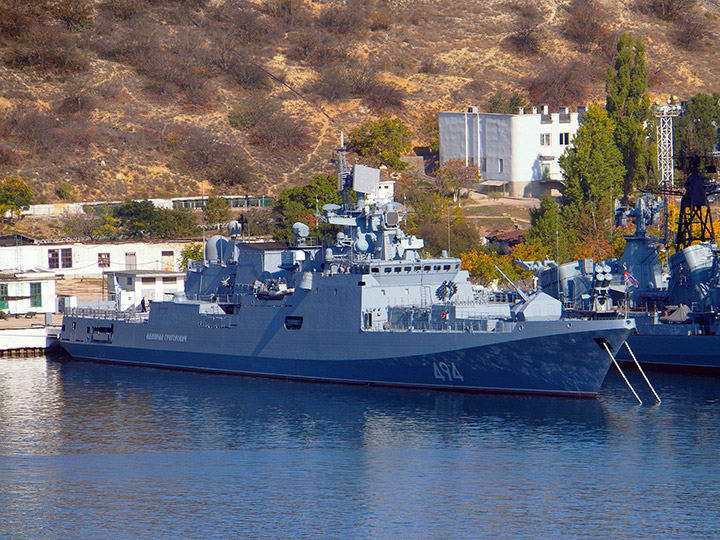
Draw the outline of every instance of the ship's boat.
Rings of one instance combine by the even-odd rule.
[[[329,204],[316,212],[326,229],[327,242],[314,241],[305,224],[295,224],[295,244],[244,242],[240,223],[230,223],[228,237],[216,235],[207,242],[205,260],[189,263],[185,293],[176,295],[171,301],[153,301],[149,313],[75,308],[65,315],[59,342],[76,359],[301,380],[448,390],[552,394],[570,396],[596,396],[611,364],[610,351],[618,351],[634,327],[632,319],[564,319],[560,302],[544,293],[494,292],[473,285],[457,257],[423,257],[424,240],[405,234],[401,227],[405,209],[393,200],[393,181],[381,179],[379,170],[357,164],[348,169],[340,149],[338,184],[344,204]]]

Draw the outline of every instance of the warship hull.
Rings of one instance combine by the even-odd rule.
[[[584,397],[596,396],[611,364],[603,342],[612,350],[618,351],[634,325],[629,321],[537,321],[512,324],[493,332],[392,330],[348,332],[330,328],[288,329],[274,317],[264,322],[261,313],[254,316],[227,316],[224,321],[200,321],[172,312],[172,304],[159,315],[137,322],[70,315],[65,317],[60,343],[70,355],[77,359],[144,366],[323,382],[404,387],[469,392],[527,393]],[[153,312],[163,305],[153,303]]]
[[[662,334],[634,335],[628,338],[628,343],[632,349],[638,361],[644,366],[659,370],[670,371],[703,372],[720,374],[720,336],[712,335],[693,335],[669,334]],[[631,362],[632,358],[624,347],[617,355],[618,361]]]

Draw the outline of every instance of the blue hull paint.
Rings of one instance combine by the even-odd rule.
[[[189,337],[186,343],[148,343],[142,335],[162,333],[170,327],[153,328],[147,324],[116,323],[114,343],[96,343],[91,341],[63,340],[62,345],[73,357],[98,361],[158,367],[342,383],[384,385],[459,391],[559,394],[573,396],[595,396],[612,361],[596,340],[605,340],[616,350],[629,333],[629,329],[581,330],[560,334],[547,333],[554,323],[541,323],[545,335],[526,324],[523,335],[513,332],[506,335],[477,335],[458,333],[359,332],[351,336],[324,336],[325,343],[312,347],[303,341],[284,345],[285,355],[247,354],[240,351],[258,351],[258,346],[227,335],[235,333],[227,329],[204,330],[205,341],[196,342]],[[291,354],[294,347],[314,354],[308,358],[298,358]],[[336,347],[335,339],[345,341],[345,347]],[[417,353],[398,356],[399,351],[413,351]],[[309,340],[320,343],[320,335]],[[78,319],[76,323],[81,327],[84,320]]]
[[[660,369],[679,371],[714,372],[720,374],[720,336],[694,335],[656,335],[633,335],[628,338],[628,342],[638,360],[642,365]],[[633,360],[625,347],[618,356],[618,360],[626,362]]]

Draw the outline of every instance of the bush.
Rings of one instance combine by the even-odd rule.
[[[388,82],[377,82],[366,90],[362,97],[364,103],[375,111],[381,112],[391,110],[397,110],[402,109],[405,95],[404,91],[400,88],[393,84]]]
[[[510,44],[517,52],[528,55],[532,55],[537,54],[540,50],[540,45],[542,37],[540,26],[543,21],[543,17],[539,7],[534,2],[518,0],[510,6],[515,13],[516,18],[513,33],[507,39]]]
[[[312,30],[305,30],[293,35],[290,40],[290,46],[287,53],[288,57],[292,60],[309,62],[314,65],[321,66],[345,60],[348,55],[346,47],[330,36],[326,34]]]
[[[363,29],[366,22],[366,15],[363,6],[357,3],[342,5],[336,4],[323,8],[318,18],[318,24],[326,30],[334,34],[341,35],[347,35],[355,33]]]
[[[179,148],[178,156],[182,167],[188,172],[206,179],[216,185],[234,186],[241,185],[250,185],[253,181],[253,176],[238,146],[217,139],[210,133],[200,128],[194,128],[184,129],[174,126],[174,138],[179,138],[180,142],[174,145]]]
[[[59,0],[53,7],[53,16],[58,20],[64,23],[66,27],[72,30],[78,30],[89,26],[92,22],[94,13],[93,2],[90,0]]]
[[[259,65],[259,61],[254,59],[248,58],[241,54],[237,54],[230,59],[226,70],[232,75],[236,82],[246,89],[263,89],[271,86],[271,80],[267,72]]]
[[[635,8],[644,13],[651,14],[663,20],[680,20],[684,14],[688,13],[694,10],[698,4],[698,0],[638,0]]]
[[[255,96],[248,99],[242,106],[233,108],[229,114],[229,121],[232,126],[247,131],[253,143],[271,150],[284,149],[299,149],[306,148],[308,143],[308,132],[303,122],[286,114],[278,102],[271,101],[263,96]]]
[[[390,109],[400,109],[403,105],[404,92],[392,83],[380,81],[376,70],[368,64],[362,64],[350,66],[336,64],[328,67],[322,71],[312,88],[313,92],[331,101],[344,98],[358,97],[362,98],[365,104],[378,111],[382,111]]]
[[[565,24],[565,31],[568,37],[583,47],[587,47],[588,45],[600,43],[608,37],[609,32],[606,23],[607,15],[603,9],[598,5],[590,0],[573,0],[568,9],[568,18]]]
[[[146,14],[149,10],[149,4],[144,0],[106,0],[99,5],[99,8],[109,13],[114,17],[121,20],[130,20],[138,18],[142,15]]]
[[[34,110],[15,109],[11,114],[7,124],[10,132],[29,145],[32,153],[49,151],[55,144],[57,139],[56,134],[57,122],[53,115]]]
[[[684,13],[680,16],[675,30],[673,33],[674,42],[680,47],[688,51],[697,51],[703,49],[706,41],[711,35],[713,25],[708,19],[696,11],[692,11]]]
[[[544,64],[539,75],[525,82],[530,102],[546,104],[555,107],[585,102],[588,98],[590,86],[590,69],[581,62],[573,61],[563,64],[556,60],[548,60]]]
[[[88,61],[84,53],[77,47],[75,37],[57,27],[37,25],[33,27],[19,40],[12,43],[6,58],[6,63],[13,68],[21,69],[29,67],[44,71],[69,72],[76,72],[85,70],[88,65]]]

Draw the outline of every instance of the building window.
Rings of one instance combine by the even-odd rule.
[[[562,145],[569,145],[569,133],[565,132],[566,133],[560,133],[559,136],[559,144]]]
[[[482,172],[486,172],[487,168],[487,165],[486,158],[480,158],[479,161],[479,171]]]
[[[175,277],[163,277],[162,280],[163,283],[177,283],[177,278]]]
[[[132,285],[133,283],[133,279],[131,278],[127,278],[127,285]]]
[[[60,267],[59,249],[48,249],[48,267],[51,269],[56,269]]]
[[[7,309],[8,307],[8,285],[6,284],[0,284],[0,309]]]
[[[98,266],[102,268],[105,268],[110,267],[110,254],[108,253],[99,253],[98,256]]]
[[[31,307],[35,308],[38,307],[42,307],[42,283],[30,283],[30,293]]]
[[[541,146],[550,146],[551,144],[551,134],[547,133],[548,134],[541,134],[540,137],[541,143],[540,141]]]
[[[498,160],[498,172],[500,173],[504,172],[504,161],[502,158]]]
[[[551,179],[551,167],[549,163],[544,163],[540,166],[542,167],[541,174],[541,178],[546,181]]]
[[[145,277],[141,278],[141,283],[148,284],[153,284],[156,282],[156,278],[152,277]]]
[[[61,250],[61,268],[72,268],[72,248],[65,248]]]

